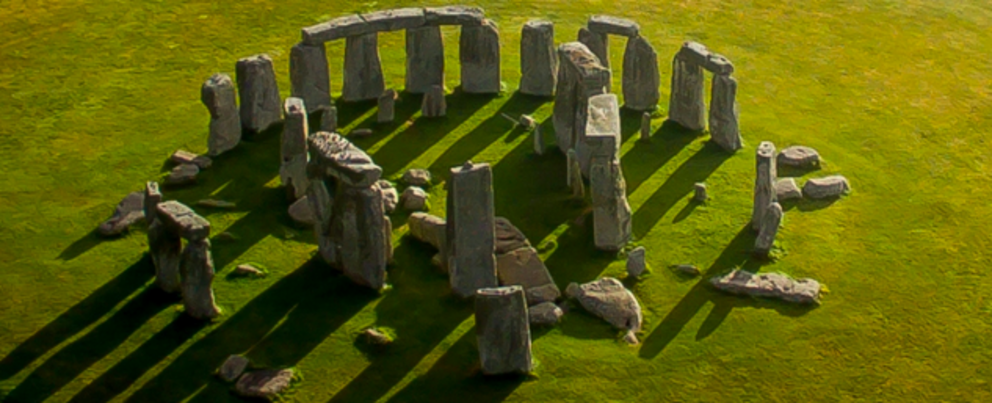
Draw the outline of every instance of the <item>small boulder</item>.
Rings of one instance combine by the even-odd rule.
[[[290,205],[288,212],[293,221],[303,225],[313,226],[316,221],[310,204],[306,195],[299,199]]]
[[[528,311],[529,320],[531,325],[546,326],[552,326],[558,323],[565,312],[553,302],[545,302],[529,307]]]
[[[706,202],[708,199],[707,186],[703,183],[694,183],[694,194],[693,201],[700,203]]]
[[[628,276],[636,278],[642,275],[646,269],[646,257],[645,255],[646,251],[642,245],[627,253],[626,269],[627,269]]]
[[[181,149],[176,151],[170,156],[170,160],[175,163],[180,165],[185,164],[192,164],[197,165],[198,168],[205,169],[212,167],[212,159],[206,156],[200,155]]]
[[[393,342],[393,338],[387,334],[375,328],[369,328],[362,331],[361,335],[368,344],[382,346],[391,344]]]
[[[379,191],[382,195],[383,201],[383,206],[386,214],[392,213],[397,207],[399,200],[399,195],[397,190],[391,182],[381,179],[377,182]]]
[[[404,208],[413,211],[423,211],[427,210],[427,206],[428,194],[422,189],[415,186],[411,186],[404,190],[401,199]]]
[[[98,232],[104,236],[112,236],[121,234],[134,224],[145,219],[144,208],[144,192],[131,192],[122,201],[118,203],[112,216],[98,227]]]
[[[428,170],[422,169],[411,169],[406,171],[402,177],[402,181],[406,184],[411,186],[426,187],[430,186],[431,182],[431,174]]]
[[[819,304],[821,285],[816,280],[810,279],[795,280],[783,274],[773,273],[756,274],[741,270],[734,270],[726,275],[712,278],[710,282],[716,288],[729,293],[757,297],[775,298],[794,303],[803,304]]]
[[[797,199],[801,199],[803,196],[802,190],[797,185],[794,178],[785,178],[777,180],[774,186],[778,201]]]
[[[680,273],[691,276],[695,277],[701,274],[700,270],[694,265],[688,264],[681,264],[677,265],[670,266],[675,270]]]
[[[812,199],[822,199],[838,197],[850,190],[850,185],[846,178],[840,175],[835,175],[819,178],[809,179],[803,186],[802,192],[805,197]]]
[[[568,297],[577,299],[584,309],[605,320],[616,328],[628,330],[625,340],[629,343],[634,344],[638,342],[635,333],[641,330],[642,320],[642,315],[640,306],[633,294],[623,286],[619,280],[609,277],[604,278],[580,285],[576,283],[570,283],[565,292]]]
[[[165,178],[164,183],[168,185],[183,185],[196,182],[196,178],[199,172],[199,167],[194,164],[181,164],[170,171],[169,175]]]
[[[245,357],[241,355],[230,355],[224,362],[218,370],[218,374],[225,382],[233,382],[241,376],[249,364],[249,360]]]
[[[287,390],[291,383],[294,373],[294,369],[269,369],[250,372],[243,375],[237,382],[234,389],[235,393],[241,396],[251,398],[259,398],[269,400],[273,400],[281,393]]]
[[[777,160],[778,164],[786,166],[801,168],[811,168],[818,167],[820,163],[820,157],[817,151],[812,148],[804,146],[792,146],[784,149],[779,153]]]
[[[245,276],[264,277],[265,273],[261,270],[249,264],[242,264],[235,267],[234,274],[241,276]]]
[[[204,207],[212,208],[225,209],[231,209],[236,207],[235,203],[222,200],[210,199],[202,199],[198,201],[197,200],[196,205]]]
[[[533,117],[529,115],[523,114],[520,118],[518,123],[526,130],[533,130],[537,125],[536,121]]]

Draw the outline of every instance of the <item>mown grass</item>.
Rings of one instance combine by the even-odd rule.
[[[551,102],[513,94],[519,78],[518,31],[528,18],[555,20],[557,42],[570,41],[589,15],[604,12],[635,19],[661,56],[662,98],[651,143],[637,142],[638,114],[623,114],[623,160],[637,243],[647,247],[652,276],[631,285],[645,312],[641,346],[625,347],[606,323],[574,309],[557,328],[534,330],[535,378],[484,379],[479,376],[471,305],[450,296],[446,278],[428,263],[434,251],[405,237],[404,213],[394,215],[395,263],[388,272],[392,288],[380,296],[356,287],[317,260],[311,232],[292,225],[278,181],[277,130],[257,137],[218,159],[195,187],[166,190],[166,197],[189,203],[208,196],[238,203],[235,210],[196,209],[235,240],[214,239],[215,293],[225,315],[211,325],[185,318],[175,298],[154,290],[143,229],[114,240],[101,240],[93,231],[123,196],[164,172],[164,159],[177,148],[205,152],[208,115],[199,101],[199,84],[216,71],[233,73],[235,59],[264,51],[273,56],[282,96],[288,96],[288,49],[299,39],[299,28],[349,11],[400,6],[396,0],[362,4],[334,1],[0,1],[0,297],[0,395],[11,401],[236,401],[212,373],[228,354],[245,353],[260,366],[297,366],[306,377],[289,398],[300,401],[960,401],[989,401],[992,369],[992,277],[988,276],[992,191],[986,130],[992,122],[990,64],[992,7],[981,1],[794,1],[558,2],[518,0],[480,3],[501,28],[506,95],[480,98],[451,91],[445,120],[419,120],[419,98],[403,94],[394,125],[374,125],[374,105],[341,105],[343,128],[374,127],[377,134],[358,141],[393,179],[412,166],[433,171],[432,213],[444,215],[443,186],[449,168],[468,159],[493,163],[497,214],[510,218],[539,248],[559,287],[605,275],[623,277],[623,260],[593,248],[587,206],[569,200],[562,154],[533,155],[530,138],[499,115],[529,113],[540,121],[552,149]],[[750,216],[754,146],[761,140],[813,146],[825,157],[821,171],[787,173],[807,177],[839,173],[852,180],[853,194],[835,202],[788,205],[776,262],[754,261],[748,254],[755,236],[744,228]],[[729,156],[707,144],[707,136],[665,126],[671,57],[684,39],[698,40],[735,61],[745,150]],[[821,308],[805,309],[717,294],[703,279],[735,267],[813,277],[830,287]],[[403,82],[403,33],[382,34],[380,46],[389,86],[400,89]],[[358,332],[371,325],[394,329],[396,343],[372,354],[355,345]],[[457,29],[445,29],[448,87],[458,84]],[[228,278],[235,265],[254,261],[269,270],[264,279]],[[343,43],[329,44],[333,92],[340,93]],[[700,206],[689,202],[693,182],[706,181],[713,200]],[[692,280],[665,269],[675,263],[695,263],[706,275]],[[618,91],[623,40],[612,39],[611,56]]]

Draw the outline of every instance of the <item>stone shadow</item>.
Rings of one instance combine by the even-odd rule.
[[[92,230],[82,237],[71,244],[58,255],[57,259],[65,261],[71,260],[85,253],[100,244],[105,240],[110,240],[125,236],[127,236],[129,231],[116,237],[102,237],[95,226]]]
[[[367,149],[386,136],[402,126],[411,122],[411,117],[420,111],[423,95],[409,93],[404,91],[399,94],[394,106],[394,120],[390,122],[378,123],[378,111],[372,114],[364,120],[356,125],[355,129],[364,128],[370,129],[374,132],[371,136],[357,137],[348,136],[349,141],[365,151]]]
[[[627,186],[628,195],[633,193],[637,188],[655,172],[662,167],[695,140],[701,136],[702,132],[692,131],[684,128],[672,121],[666,120],[652,135],[650,141],[636,140],[635,146],[622,156],[621,161],[623,171]],[[640,117],[636,116],[636,122],[639,130]],[[632,117],[623,122],[634,121],[634,117]]]

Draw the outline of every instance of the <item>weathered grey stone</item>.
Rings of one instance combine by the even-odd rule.
[[[143,211],[146,221],[150,224],[156,220],[156,210],[157,204],[163,200],[162,192],[161,194],[158,183],[153,181],[146,182],[143,197]]]
[[[797,199],[801,199],[803,196],[802,190],[798,186],[794,178],[784,178],[776,181],[774,186],[777,199],[780,201]]]
[[[540,259],[536,250],[531,247],[523,247],[497,256],[497,272],[500,286],[517,285],[524,287],[528,305],[532,305],[555,300],[562,294],[554,282],[547,268]]]
[[[528,311],[523,288],[516,286],[479,289],[475,295],[475,318],[477,339],[483,374],[490,375],[513,373],[530,373],[533,369]]]
[[[365,128],[359,128],[353,130],[349,133],[349,137],[354,138],[360,138],[372,136],[373,132],[371,129]]]
[[[400,200],[398,191],[393,185],[393,184],[385,180],[380,179],[377,183],[380,192],[383,198],[384,210],[388,214],[394,211]]]
[[[428,25],[482,25],[485,19],[484,12],[481,8],[475,7],[454,5],[456,6],[428,7],[424,9],[425,18]]]
[[[673,265],[672,268],[681,273],[687,275],[695,277],[701,274],[700,270],[694,265],[690,264],[681,264],[677,265]]]
[[[485,20],[481,25],[475,26],[463,25],[461,29],[460,42],[461,82],[461,90],[466,93],[487,94],[494,94],[499,93],[501,89],[499,33],[496,24],[490,20]]]
[[[651,135],[651,112],[644,112],[642,115],[640,130],[640,140],[645,141],[650,141]]]
[[[410,215],[408,219],[408,225],[410,230],[410,234],[416,239],[429,244],[440,251],[446,245],[446,224],[445,219],[425,213],[417,212]]]
[[[195,164],[182,164],[173,168],[164,180],[164,184],[173,186],[177,186],[191,184],[196,182],[196,178],[200,170]]]
[[[532,136],[533,136],[533,145],[535,154],[539,155],[543,155],[546,147],[544,142],[543,135],[540,129],[540,126],[535,126]]]
[[[426,20],[423,8],[399,8],[395,9],[382,10],[361,14],[362,19],[367,23],[372,31],[379,32],[385,32],[416,28],[423,26],[426,22]]]
[[[230,355],[224,362],[218,370],[218,375],[223,380],[227,382],[232,382],[238,379],[243,373],[249,364],[249,360],[245,357],[241,355]]]
[[[627,340],[636,344],[637,340],[635,334],[641,330],[642,320],[642,315],[640,306],[634,295],[628,290],[623,285],[619,280],[609,277],[605,277],[598,280],[583,284],[571,283],[566,290],[566,296],[577,299],[585,310],[605,320],[616,328],[627,330],[628,334]]]
[[[376,32],[357,36],[348,36],[346,40],[344,70],[343,74],[344,82],[342,92],[342,99],[347,102],[355,102],[369,100],[375,100],[385,91],[385,85],[378,48],[378,37]]]
[[[207,108],[211,117],[209,126],[208,147],[208,155],[215,156],[234,148],[240,141],[242,133],[242,126],[237,103],[234,83],[227,74],[215,73],[201,86],[201,101]]]
[[[577,41],[587,46],[590,51],[596,55],[602,66],[608,69],[610,68],[609,51],[609,38],[607,34],[593,32],[585,27],[581,27],[578,33]],[[606,83],[608,92],[612,91],[611,87],[611,83]]]
[[[303,197],[306,193],[309,183],[306,173],[308,159],[307,140],[309,133],[307,109],[302,98],[288,97],[284,104],[284,112],[285,118],[280,151],[281,153],[280,178],[282,185],[287,187],[294,198]]]
[[[236,71],[240,108],[241,125],[243,129],[256,133],[262,132],[281,119],[281,101],[271,58],[267,55],[262,54],[239,59],[236,65]]]
[[[189,241],[183,251],[180,269],[183,302],[186,313],[197,319],[211,319],[220,314],[220,309],[215,305],[212,284],[214,276],[214,267],[210,249],[210,241],[206,239],[199,239]]]
[[[558,323],[564,314],[563,310],[554,303],[552,302],[546,302],[528,307],[529,321],[532,326],[552,326]]]
[[[627,253],[626,268],[628,276],[636,278],[641,276],[646,270],[646,249],[642,246],[634,249]]]
[[[235,267],[234,274],[241,276],[245,276],[264,277],[265,273],[260,269],[249,264],[242,264]]]
[[[365,152],[337,133],[319,132],[308,137],[308,150],[310,154],[308,170],[315,170],[323,176],[331,177],[345,185],[353,187],[369,187],[380,179],[382,170]]]
[[[405,209],[412,211],[425,211],[429,209],[427,207],[428,195],[423,189],[415,186],[406,188],[400,198],[402,204]]]
[[[124,232],[132,225],[140,221],[144,220],[144,192],[131,192],[116,206],[113,216],[101,224],[98,228],[100,234],[106,236],[118,235]]]
[[[777,179],[776,163],[774,159],[775,153],[775,147],[773,143],[765,141],[760,143],[756,152],[756,177],[754,191],[754,201],[751,225],[754,230],[758,231],[763,220],[763,216],[770,204],[777,201],[777,197],[774,186]]]
[[[660,77],[657,54],[646,38],[639,36],[633,36],[627,40],[623,61],[622,89],[626,108],[637,111],[653,111],[657,106],[660,96],[659,90],[660,84]]]
[[[604,34],[611,34],[625,36],[632,38],[639,36],[639,25],[635,22],[627,19],[605,15],[594,15],[588,20],[587,25],[589,30],[595,33]]]
[[[530,247],[531,245],[525,235],[507,219],[503,217],[495,217],[494,223],[495,227],[495,234],[496,238],[495,253],[498,255],[514,251],[518,249]]]
[[[567,153],[569,149],[580,147],[585,139],[586,118],[589,97],[605,93],[611,76],[610,70],[600,64],[600,59],[595,55],[584,45],[578,42],[563,43],[558,49],[559,63],[559,73],[554,106],[553,119],[557,143],[562,153]],[[580,155],[582,151],[576,150]]]
[[[673,61],[673,72],[671,80],[671,90],[669,106],[669,119],[685,128],[696,131],[704,130],[706,123],[706,109],[704,95],[703,69],[700,65],[684,59],[677,54]]]
[[[693,201],[700,203],[706,202],[708,199],[707,186],[703,183],[694,183],[694,192]]]
[[[290,53],[290,66],[291,96],[302,99],[307,111],[315,111],[322,107],[330,106],[332,102],[330,91],[330,83],[328,62],[324,43],[309,45],[302,42],[293,46]]]
[[[320,109],[321,123],[319,131],[328,132],[332,133],[337,132],[337,107],[333,106],[321,107]]]
[[[430,172],[425,169],[418,169],[414,168],[405,172],[401,179],[403,183],[411,186],[426,187],[430,186],[432,177]]]
[[[395,117],[395,102],[397,98],[397,92],[392,89],[388,89],[381,94],[378,99],[377,122],[380,123],[388,123],[393,121]]]
[[[709,124],[711,139],[718,145],[726,151],[733,152],[743,148],[743,142],[738,127],[739,115],[738,104],[736,100],[737,80],[728,75],[714,75],[712,84],[711,99],[711,104],[709,112]]]
[[[812,199],[822,199],[838,197],[844,194],[850,190],[850,185],[846,178],[840,175],[826,176],[828,177],[815,178],[807,180],[803,187],[802,191],[805,197]]]
[[[734,270],[726,275],[715,277],[710,280],[712,285],[723,291],[740,295],[748,295],[754,297],[775,298],[794,303],[805,304],[819,304],[821,288],[820,283],[812,279],[804,279],[796,280],[782,274],[774,273],[756,274],[741,270]]]
[[[775,237],[779,228],[784,213],[778,202],[774,202],[767,207],[765,212],[762,216],[762,220],[759,226],[759,232],[755,242],[754,254],[761,256],[767,256],[773,246]]]
[[[615,94],[602,94],[590,98],[585,143],[588,147],[590,190],[593,208],[595,244],[598,249],[609,251],[618,251],[629,241],[631,234],[631,210],[626,197],[626,187],[621,168],[619,154],[620,131],[618,102]],[[582,157],[580,153],[579,160],[581,168]]]
[[[557,82],[558,70],[558,58],[554,44],[554,25],[551,21],[541,20],[531,20],[524,24],[522,29],[520,54],[521,68],[521,78],[519,91],[524,94],[539,96],[553,96]]]
[[[285,391],[290,387],[294,373],[294,369],[267,369],[249,372],[240,377],[234,388],[235,393],[243,397],[252,398],[264,399],[272,401],[277,399],[277,396]]]
[[[206,156],[196,154],[185,150],[181,149],[174,152],[170,157],[170,161],[171,161],[177,164],[192,164],[197,165],[198,168],[205,169],[212,167],[212,159]]]
[[[156,214],[157,220],[161,221],[165,226],[167,230],[190,241],[205,239],[210,235],[210,223],[204,218],[200,216],[187,206],[177,201],[167,201],[157,204],[156,209]]]
[[[446,101],[443,87],[435,85],[424,95],[422,102],[422,116],[430,118],[437,117],[442,117],[446,115]]]
[[[312,226],[315,224],[316,220],[312,209],[306,195],[303,196],[290,205],[288,212],[289,215],[293,221],[303,225]]]
[[[497,282],[495,251],[495,231],[494,202],[492,186],[492,170],[488,163],[474,164],[469,160],[463,166],[452,168],[450,177],[448,181],[446,234],[449,278],[452,290],[458,296],[469,297],[475,294],[476,290],[496,286]]]
[[[445,66],[443,39],[439,26],[426,26],[418,28],[406,29],[406,69],[405,88],[407,92],[417,94],[427,93],[434,85],[443,87],[445,78],[444,72]]]
[[[237,207],[236,203],[222,200],[214,199],[199,199],[195,204],[199,206],[210,208],[221,209],[232,209]]]
[[[340,269],[348,277],[358,284],[377,290],[384,289],[386,278],[386,267],[391,257],[391,231],[385,231],[389,223],[384,211],[382,196],[376,186],[361,188],[344,186],[339,183],[336,190],[330,214],[332,218],[324,247],[331,249],[321,255],[334,258],[327,262]]]
[[[303,42],[311,45],[320,44],[332,40],[389,31],[416,28],[424,25],[427,21],[424,8],[402,8],[377,11],[369,13],[349,15],[336,18],[326,22],[303,28],[302,33]]]
[[[706,48],[706,46],[697,42],[687,41],[682,46],[676,56],[691,64],[698,66],[707,70],[714,74],[729,75],[734,72],[734,68],[731,62],[725,57],[721,55],[713,53]]]
[[[568,181],[572,191],[572,197],[580,199],[585,197],[585,185],[577,155],[574,149],[570,149],[567,154],[568,172]]]
[[[781,165],[807,169],[820,166],[820,155],[815,149],[804,146],[791,146],[784,149],[778,154],[777,163]]]
[[[155,269],[155,283],[164,291],[170,293],[180,292],[181,288],[180,273],[180,263],[182,259],[182,238],[176,234],[169,231],[161,221],[157,219],[149,224],[148,237],[149,250]]]

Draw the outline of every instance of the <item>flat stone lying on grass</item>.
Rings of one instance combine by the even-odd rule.
[[[198,166],[193,164],[183,164],[177,166],[171,170],[167,177],[165,178],[164,183],[168,185],[183,185],[195,183],[200,170]]]
[[[777,163],[781,165],[802,168],[813,168],[819,166],[820,162],[820,157],[818,152],[812,148],[804,146],[791,146],[784,149],[778,154]]]
[[[846,178],[840,175],[834,175],[825,177],[809,179],[804,185],[802,191],[805,197],[812,199],[823,199],[841,196],[850,190],[850,185]]]
[[[626,269],[629,276],[636,278],[643,274],[646,269],[646,249],[642,246],[634,249],[627,253]]]
[[[170,157],[171,161],[177,164],[193,164],[202,169],[206,169],[212,167],[212,159],[206,156],[196,154],[185,150],[181,149],[174,152]]]
[[[803,196],[802,190],[798,186],[794,178],[784,178],[776,181],[774,186],[778,201],[797,199],[801,199]]]
[[[624,287],[619,280],[609,277],[604,278],[580,285],[576,283],[570,283],[565,292],[568,297],[577,299],[584,308],[591,313],[605,320],[616,328],[627,330],[626,341],[633,344],[638,342],[635,335],[641,329],[642,321],[642,313],[638,302],[632,293]]]
[[[241,376],[249,364],[249,360],[242,355],[230,355],[224,362],[218,370],[218,376],[226,382],[233,382]]]
[[[426,187],[430,186],[432,177],[430,172],[425,169],[410,169],[403,174],[401,181],[409,186]]]
[[[564,314],[563,310],[553,302],[545,302],[529,307],[528,310],[529,320],[531,325],[546,326],[552,326],[558,323]]]
[[[307,196],[305,196],[292,203],[287,211],[293,221],[301,224],[310,226],[314,225],[315,221],[314,215]]]
[[[116,207],[114,212],[111,218],[101,224],[98,228],[100,234],[106,236],[111,236],[120,234],[127,230],[130,226],[145,219],[144,206],[145,196],[143,192],[132,192],[127,195]]]
[[[405,189],[400,199],[404,208],[413,211],[426,211],[427,209],[428,194],[422,189],[416,186],[412,186]]]
[[[236,207],[236,203],[231,202],[222,200],[212,199],[201,199],[196,202],[196,205],[199,206],[211,208],[226,209],[231,209]]]
[[[400,197],[396,188],[388,181],[380,179],[377,183],[379,191],[382,195],[384,208],[386,214],[392,213],[398,205]]]
[[[359,128],[361,129],[356,129],[352,130],[349,134],[349,137],[358,138],[368,137],[372,135],[374,133],[372,129],[364,128]]]
[[[715,277],[710,280],[711,284],[718,289],[734,294],[758,297],[775,298],[790,302],[802,304],[819,304],[821,285],[815,280],[806,278],[798,280],[793,279],[783,274],[774,273],[756,274],[741,270],[735,270],[726,275]]]
[[[553,302],[562,294],[554,282],[547,268],[540,258],[536,250],[532,247],[523,247],[497,256],[497,275],[501,286],[518,285],[524,287],[526,299],[529,306],[546,302]]]
[[[276,399],[279,394],[287,390],[291,383],[294,373],[294,369],[268,369],[249,372],[240,377],[235,386],[234,391],[239,395],[244,397],[265,399],[270,401]]]
[[[242,264],[235,267],[234,274],[241,276],[251,276],[262,277],[266,274],[261,270],[249,264]]]

